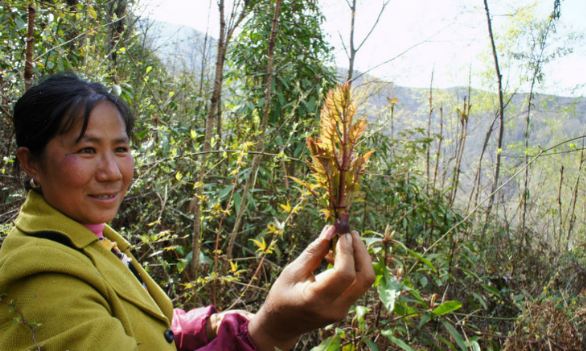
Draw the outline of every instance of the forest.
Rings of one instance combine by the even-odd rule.
[[[132,145],[136,169],[128,194],[111,226],[133,244],[138,259],[178,307],[189,308],[213,304],[220,310],[236,308],[256,312],[279,274],[318,235],[324,225],[348,214],[350,227],[360,233],[372,257],[376,278],[374,286],[353,306],[347,319],[300,337],[293,350],[331,351],[336,350],[504,350],[586,350],[586,240],[585,103],[583,96],[562,96],[540,93],[540,85],[548,80],[545,67],[585,43],[580,32],[561,39],[557,25],[565,13],[564,0],[543,0],[551,8],[544,17],[532,11],[532,6],[511,7],[505,25],[494,26],[493,0],[477,0],[476,8],[484,14],[485,66],[458,72],[483,84],[436,89],[431,66],[428,87],[408,88],[355,69],[368,36],[354,33],[354,17],[368,5],[392,12],[394,1],[338,1],[351,12],[352,30],[344,47],[348,66],[334,65],[333,48],[323,30],[324,17],[318,0],[210,0],[210,5],[218,8],[218,32],[189,31],[179,42],[166,46],[161,34],[175,29],[140,15],[140,0],[0,0],[0,245],[10,231],[26,195],[22,182],[22,170],[15,166],[15,143],[11,117],[15,101],[30,87],[47,75],[67,71],[103,84],[131,107],[137,119]],[[316,140],[329,120],[322,109],[329,92],[345,83],[355,104],[357,131],[351,139],[355,173],[324,181]],[[327,183],[350,179],[348,206],[332,203]],[[365,31],[377,31],[376,20]],[[15,323],[26,323],[15,313]]]

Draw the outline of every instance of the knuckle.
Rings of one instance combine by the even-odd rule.
[[[337,279],[342,283],[348,285],[352,284],[355,280],[356,279],[356,275],[355,272],[343,271],[341,271],[338,276]]]
[[[376,279],[374,272],[370,272],[364,276],[364,283],[367,288],[368,288],[373,285]]]

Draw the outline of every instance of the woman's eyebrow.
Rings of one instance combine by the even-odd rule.
[[[93,136],[88,136],[84,135],[78,142],[84,142],[99,143],[104,139],[102,138],[101,138]],[[122,137],[114,139],[114,143],[127,143],[131,140],[126,136],[123,136],[125,137]]]

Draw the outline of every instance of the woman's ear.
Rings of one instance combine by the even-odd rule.
[[[37,159],[30,151],[27,147],[19,147],[16,154],[18,161],[26,173],[30,178],[34,178],[37,183],[41,180],[37,178],[40,174],[39,164]]]

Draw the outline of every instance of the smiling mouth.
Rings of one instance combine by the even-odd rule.
[[[110,195],[91,195],[91,197],[101,200],[105,200],[112,199],[117,196],[115,195],[117,194],[112,194]]]

